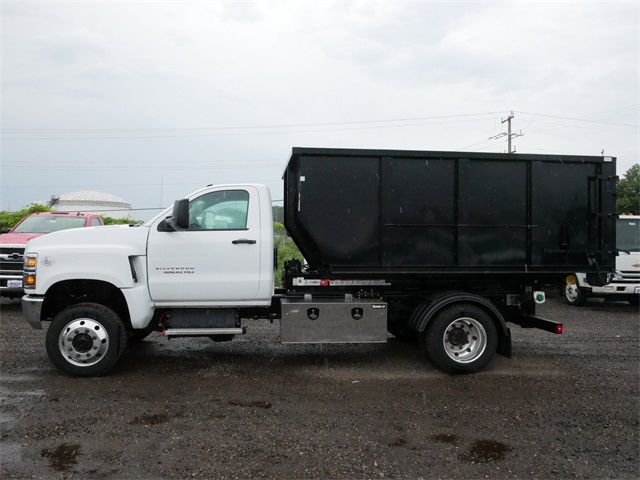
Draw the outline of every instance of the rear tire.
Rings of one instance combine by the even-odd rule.
[[[445,308],[439,312],[431,319],[424,334],[422,344],[431,360],[444,371],[455,374],[477,372],[483,369],[492,359],[496,351],[498,343],[498,334],[496,326],[491,316],[482,309],[472,304],[457,304]]]
[[[127,344],[127,330],[118,315],[110,309],[97,303],[82,303],[68,307],[56,315],[48,329],[46,337],[46,348],[49,359],[58,368],[66,373],[75,376],[87,377],[104,375],[111,371],[126,348]]]

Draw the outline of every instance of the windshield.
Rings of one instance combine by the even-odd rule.
[[[49,233],[61,230],[74,228],[83,227],[85,223],[85,218],[83,217],[46,216],[33,216],[26,219],[16,227],[13,233]]]
[[[640,220],[636,219],[618,219],[616,233],[617,242],[616,240],[618,250],[632,251],[636,252],[640,251]]]

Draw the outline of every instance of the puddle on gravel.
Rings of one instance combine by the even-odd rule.
[[[271,408],[272,404],[268,402],[264,401],[247,401],[231,400],[227,403],[232,406],[247,407],[267,409]]]
[[[77,464],[77,456],[80,454],[81,446],[77,444],[62,444],[54,449],[42,449],[41,456],[49,459],[51,468],[58,472],[66,472],[73,466]]]
[[[146,415],[138,416],[129,422],[129,424],[134,425],[144,425],[148,426],[161,424],[166,423],[169,419],[168,414],[154,414],[150,415]]]
[[[501,442],[493,440],[477,440],[466,453],[462,455],[462,459],[468,462],[479,463],[487,463],[504,459],[506,453],[512,449],[509,446]]]
[[[445,434],[435,434],[431,436],[432,439],[437,442],[441,443],[450,444],[452,445],[457,443],[458,439],[457,435],[452,434],[448,434],[444,433]]]

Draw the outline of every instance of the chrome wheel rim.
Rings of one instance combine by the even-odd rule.
[[[565,287],[565,294],[568,301],[573,303],[574,302],[578,299],[578,286],[575,284],[567,284]]]
[[[109,336],[103,325],[93,319],[87,318],[78,318],[68,323],[61,331],[59,338],[59,349],[65,360],[74,365],[82,367],[87,367],[95,364],[103,359],[109,347]]]
[[[443,339],[443,343],[446,354],[453,360],[458,363],[469,363],[478,359],[485,351],[487,344],[487,334],[482,324],[478,321],[470,317],[461,317],[451,322],[444,331]]]

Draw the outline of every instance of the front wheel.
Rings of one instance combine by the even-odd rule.
[[[434,363],[444,370],[450,373],[472,373],[483,369],[490,361],[496,352],[498,341],[498,335],[494,320],[482,309],[472,304],[461,304],[448,307],[439,312],[430,322],[425,332],[423,345],[428,355]]]
[[[98,376],[106,374],[113,369],[127,345],[127,331],[118,315],[110,309],[102,305],[94,303],[83,303],[68,307],[59,313],[53,320],[47,332],[46,339],[46,347],[49,358],[54,365],[66,373],[76,376]]]

